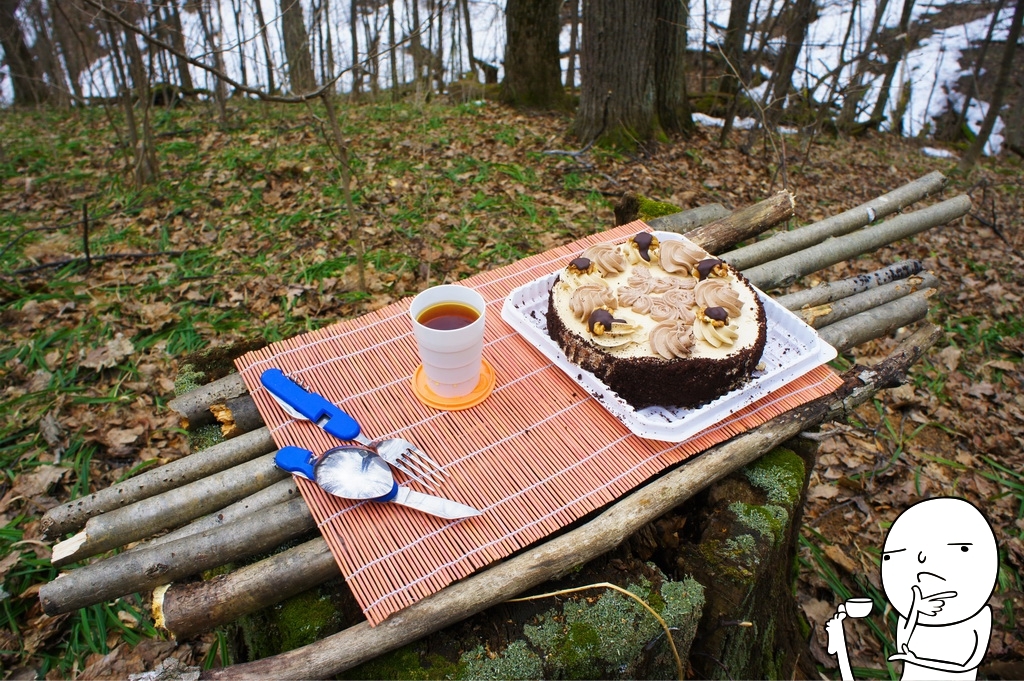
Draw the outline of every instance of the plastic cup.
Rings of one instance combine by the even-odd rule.
[[[413,329],[426,378],[427,386],[438,396],[446,398],[462,397],[472,392],[480,380],[486,305],[481,295],[474,290],[461,285],[439,285],[423,291],[414,298],[410,308]],[[477,318],[467,326],[445,330],[429,327],[419,322],[420,318],[429,308],[447,303],[460,304],[476,310]]]
[[[846,601],[845,606],[847,615],[852,618],[860,618],[867,617],[870,613],[874,604],[870,598],[851,598]]]

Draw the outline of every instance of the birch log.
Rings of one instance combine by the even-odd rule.
[[[793,216],[795,209],[794,195],[787,191],[782,191],[769,198],[746,208],[738,210],[724,217],[687,232],[684,235],[712,254],[720,253],[740,242],[755,236]],[[654,229],[663,229],[657,219],[648,224]]]
[[[215,419],[209,408],[212,404],[222,403],[226,400],[246,393],[247,389],[241,375],[237,373],[232,373],[222,378],[183,394],[169,401],[167,406],[180,415],[180,422],[183,429],[194,429],[199,426],[214,423]]]
[[[40,588],[39,595],[44,612],[51,616],[154,588],[197,573],[273,549],[315,527],[315,523],[303,499],[296,498],[234,523],[143,550],[124,552],[62,574]]]
[[[928,311],[927,299],[932,291],[928,290],[914,293],[868,311],[849,317],[819,330],[819,335],[827,342],[838,350],[843,351],[867,341],[887,335],[898,329],[925,318]]]
[[[730,211],[720,204],[716,203],[702,206],[661,217],[651,219],[646,221],[653,229],[682,233],[688,232],[712,221],[720,219],[729,215]]]
[[[711,449],[619,501],[589,523],[442,590],[396,613],[374,628],[364,622],[306,646],[273,657],[204,672],[201,679],[237,679],[260,678],[291,679],[326,678],[413,641],[517,595],[613,549],[632,534],[709,485],[754,460],[782,442],[819,423],[847,414],[880,390],[901,385],[909,368],[943,332],[936,326],[927,325],[901,343],[894,353],[872,368],[854,367],[844,375],[844,385],[836,392],[795,409]]]
[[[893,282],[826,304],[800,309],[795,314],[809,325],[817,329],[883,305],[887,303],[915,292],[935,289],[938,285],[938,279],[929,272]]]
[[[817,245],[768,263],[743,270],[744,275],[756,286],[765,290],[787,285],[808,274],[939,225],[943,225],[964,215],[970,210],[971,202],[967,196],[960,195],[929,207],[903,214],[876,226],[868,227],[851,234],[829,239]]]
[[[274,462],[275,452],[260,457],[177,488],[95,517],[91,518],[77,535],[54,546],[51,561],[54,566],[59,567],[150,536],[162,530],[179,526],[208,513],[215,511],[286,478],[289,474],[277,467]]]
[[[208,409],[219,424],[223,436],[228,440],[260,427],[264,424],[253,399],[247,391],[245,394],[229,399],[221,403],[212,404]]]
[[[235,522],[240,519],[297,497],[299,493],[293,478],[289,477],[275,483],[220,510],[198,519],[173,531],[155,538],[132,550],[146,548],[203,532],[217,527]]]
[[[244,435],[215,445],[152,470],[147,471],[125,481],[63,504],[47,511],[41,521],[41,529],[45,536],[52,539],[81,528],[90,518],[179,487],[268,453],[276,449],[266,426]]]
[[[887,216],[941,189],[946,184],[946,178],[936,171],[848,211],[791,231],[778,233],[769,238],[741,248],[722,257],[725,261],[742,270],[791,254],[819,243],[827,238],[844,235],[870,224],[879,218]]]
[[[917,260],[904,260],[868,273],[837,281],[823,283],[817,286],[778,297],[775,301],[790,310],[794,311],[807,306],[817,306],[836,301],[882,285],[918,274],[924,269],[922,263]]]
[[[180,640],[211,629],[310,589],[340,575],[340,571],[324,539],[320,537],[230,573],[218,576],[210,580],[162,586],[153,591],[152,609],[156,626],[165,630],[174,638]]]

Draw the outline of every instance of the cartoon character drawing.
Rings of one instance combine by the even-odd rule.
[[[904,662],[902,679],[976,679],[978,667],[989,645],[993,614],[987,603],[995,588],[998,569],[998,555],[995,536],[985,516],[969,502],[959,498],[941,497],[918,502],[900,514],[888,532],[882,552],[881,579],[886,598],[899,615],[895,641],[897,652],[888,660]],[[844,681],[853,680],[842,623],[847,617],[867,615],[859,598],[847,603],[839,605],[836,614],[826,625],[829,653],[836,655]]]

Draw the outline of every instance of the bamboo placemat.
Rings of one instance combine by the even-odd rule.
[[[487,300],[484,353],[498,377],[493,394],[481,405],[464,411],[441,412],[422,405],[413,394],[409,382],[419,362],[408,313],[411,297],[366,315],[276,343],[235,361],[277,446],[298,445],[320,454],[340,443],[311,423],[290,418],[259,384],[260,373],[272,366],[298,378],[355,417],[368,437],[406,437],[440,462],[451,476],[435,493],[482,510],[482,516],[450,522],[390,503],[354,502],[333,497],[300,477],[296,481],[340,568],[371,625],[491,563],[533,543],[623,495],[667,467],[838,387],[842,381],[825,365],[725,419],[715,427],[680,444],[638,438],[500,318],[503,301],[513,289],[554,271],[591,244],[624,238],[646,227],[643,223],[632,223],[464,280]],[[430,492],[413,481],[412,488]]]

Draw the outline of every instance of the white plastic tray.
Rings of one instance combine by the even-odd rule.
[[[836,350],[820,338],[813,329],[791,312],[761,292],[757,292],[764,306],[767,320],[767,340],[762,360],[764,370],[755,374],[745,385],[697,409],[687,409],[653,406],[638,410],[624,401],[596,376],[569,361],[556,342],[548,336],[546,322],[548,293],[561,269],[511,291],[504,303],[501,316],[544,355],[594,397],[633,433],[644,438],[672,442],[681,442],[713,426],[737,411],[836,357]],[[660,240],[684,239],[681,235],[655,230],[654,234]]]

